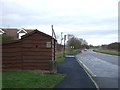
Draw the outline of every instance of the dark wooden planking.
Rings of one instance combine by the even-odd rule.
[[[17,56],[21,56],[21,53],[20,52],[14,53],[10,52],[12,53],[3,53],[2,55],[3,57],[7,57],[10,56],[8,57],[12,56],[10,57]]]
[[[44,34],[36,33],[24,38],[18,42],[11,43],[5,44],[4,44],[2,48],[3,50],[2,54],[3,60],[1,61],[3,61],[2,65],[3,63],[3,68],[6,69],[47,69],[49,68],[49,64],[48,60],[52,60],[52,48],[46,48],[46,42],[51,42],[51,37],[48,36]],[[53,54],[55,53],[54,51]]]
[[[21,59],[21,56],[17,57],[17,56],[12,57],[10,56],[5,56],[7,57],[2,57],[4,62],[5,59],[9,60],[7,59],[12,60],[13,59],[14,60]]]
[[[16,43],[13,43],[13,44],[8,44],[8,45],[2,45],[2,49],[4,49],[4,48],[15,48],[15,47],[21,47],[21,43],[17,44]],[[15,44],[13,45],[13,44]]]
[[[30,56],[26,57],[28,56],[23,56],[23,61],[26,60],[32,59],[37,60],[35,59],[39,60],[37,59],[41,60],[44,59],[51,60],[51,57],[36,57]]]
[[[47,42],[51,42],[51,40],[49,39],[42,39],[38,40],[34,39],[27,39],[29,40],[25,40],[21,43],[26,44],[27,43],[28,44],[32,44],[30,43],[35,44],[36,43],[41,44]]]
[[[50,39],[52,38],[48,37],[45,35],[41,33],[36,33],[32,35],[25,38],[24,39],[24,40],[33,39],[37,40],[41,40],[41,38],[48,39],[49,38]]]
[[[24,63],[21,65],[26,66],[48,66],[48,63]]]
[[[31,69],[35,69],[33,70],[40,69],[49,69],[49,67],[44,66],[41,66],[37,67],[23,67],[23,70],[29,69],[27,70]]]
[[[10,63],[21,63],[21,61],[19,60],[11,60],[13,61],[9,60],[5,60],[4,59],[3,64]]]
[[[42,43],[44,44],[23,44],[22,48],[23,46],[24,48],[27,47],[33,48],[37,48],[38,49],[42,47],[42,48],[46,48],[46,43]],[[38,47],[36,47],[36,46],[37,46]]]
[[[37,52],[35,53],[40,52],[47,52],[45,53],[50,52],[52,53],[52,50],[48,48],[49,49],[45,49],[43,48],[39,49],[35,48],[36,49],[28,48],[30,49],[27,48],[25,49],[24,49],[21,51],[28,52]]]
[[[32,56],[30,55],[35,56],[50,56],[51,54],[51,52],[23,52],[22,55],[28,56]]]
[[[2,54],[6,54],[7,52],[10,53],[14,53],[22,51],[21,50],[21,48],[15,48],[17,49],[11,48],[7,49],[4,49],[2,52]]]
[[[48,63],[48,60],[44,59],[46,60],[25,60],[22,62],[26,63],[30,63],[28,62],[33,63]]]

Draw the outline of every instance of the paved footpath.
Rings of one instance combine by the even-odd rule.
[[[83,88],[92,88],[92,90],[97,90],[93,82],[92,81],[83,69],[79,64],[74,57],[66,57],[66,60],[64,62],[60,63],[57,65],[58,73],[65,74],[67,74],[67,76],[62,82],[58,84],[55,88],[82,88],[80,90]]]

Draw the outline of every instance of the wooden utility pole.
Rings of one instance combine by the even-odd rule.
[[[51,25],[52,31],[52,37],[56,39],[56,37],[53,27],[53,25]]]
[[[61,43],[59,44],[63,45],[62,44],[63,37],[62,36],[63,32],[61,32]]]
[[[65,57],[65,47],[66,35],[64,35],[64,46],[63,53],[63,57]]]
[[[55,51],[56,47],[56,42],[55,41],[56,37],[53,27],[53,25],[51,25],[52,31],[52,37],[51,42],[52,54],[52,60],[55,60],[55,53],[56,49]],[[53,57],[54,57],[54,58],[53,59]]]

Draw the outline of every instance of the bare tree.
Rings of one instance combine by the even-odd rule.
[[[87,41],[81,38],[78,38],[73,35],[68,34],[68,38],[67,45],[69,48],[79,49],[84,48],[88,48],[88,45],[87,44],[89,43],[85,42]]]

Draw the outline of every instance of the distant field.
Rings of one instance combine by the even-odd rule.
[[[120,53],[116,52],[109,51],[105,50],[101,50],[95,49],[97,50],[93,50],[93,51],[102,53],[107,54],[120,56]]]
[[[10,72],[3,72],[2,75],[2,88],[52,88],[56,86],[54,85],[57,85],[60,81],[64,79],[65,75],[61,74],[43,74],[31,72],[19,71],[10,71],[12,72],[8,71]]]

